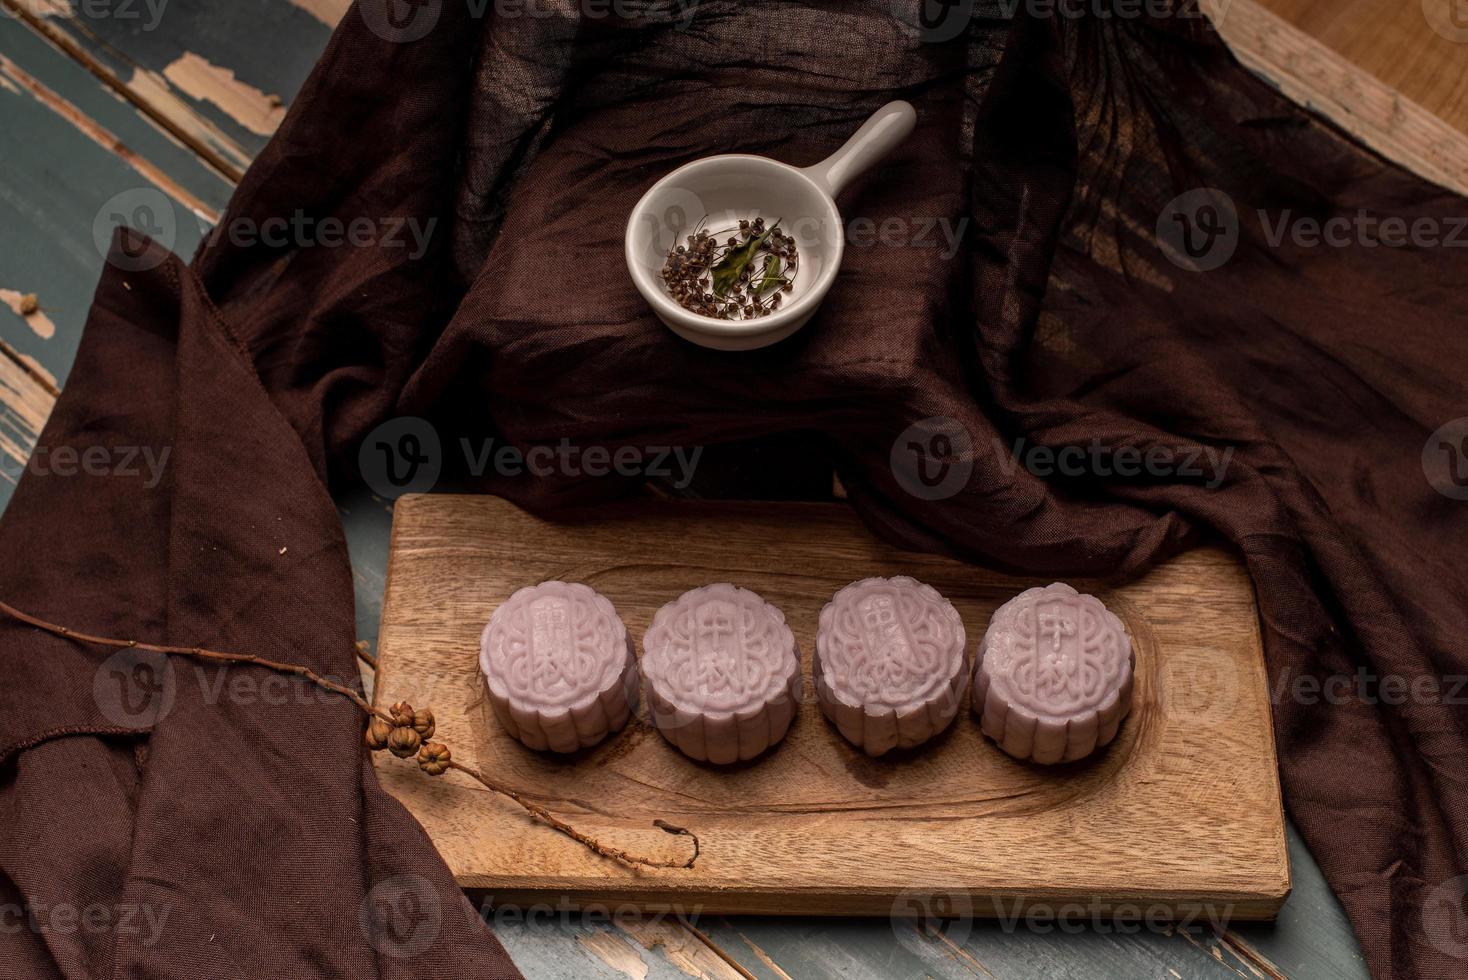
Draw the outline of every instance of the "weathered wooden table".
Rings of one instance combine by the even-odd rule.
[[[240,174],[268,139],[348,4],[342,0],[0,0],[0,305],[0,436],[0,508],[7,502],[70,368],[103,258],[94,241],[94,223],[108,230],[113,212],[133,215],[129,193],[156,187],[199,220],[178,222],[171,246],[188,256],[226,202]],[[906,920],[617,916],[553,910],[487,912],[521,968],[531,977],[926,977],[1361,977],[1365,972],[1351,932],[1306,849],[1291,839],[1295,890],[1277,924],[1185,931],[1046,924],[963,922],[923,927]],[[1434,30],[1430,5],[1387,0],[1203,0],[1242,59],[1292,97],[1311,105],[1389,156],[1461,191],[1468,186],[1468,31],[1454,32],[1446,11]],[[356,570],[359,635],[375,643],[391,514],[390,505],[364,494],[339,501]],[[37,294],[40,309],[25,316],[27,294]]]

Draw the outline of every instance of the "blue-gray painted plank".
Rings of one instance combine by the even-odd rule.
[[[1363,980],[1369,976],[1357,942],[1344,912],[1303,842],[1291,825],[1288,842],[1294,889],[1275,923],[1239,924],[1233,932],[1288,976],[1305,980]]]
[[[232,171],[241,172],[268,139],[284,108],[299,90],[329,38],[331,29],[348,4],[343,0],[231,0],[47,0],[0,0],[4,4],[86,60],[92,69],[111,78],[118,89],[151,106],[203,152]]]
[[[139,111],[103,86],[94,76],[14,19],[0,16],[0,129],[6,134],[0,146],[0,289],[36,294],[55,333],[46,337],[8,308],[0,308],[0,340],[60,384],[69,370],[96,284],[105,263],[105,249],[114,223],[120,220],[162,231],[161,239],[182,255],[192,255],[208,225],[171,192],[194,198],[216,211],[225,205],[233,186],[170,138]],[[144,175],[151,167],[165,173],[171,186],[161,189]],[[123,149],[103,145],[101,133],[117,138]],[[40,85],[51,95],[39,97],[30,85]]]
[[[217,209],[225,205],[232,186],[104,86],[92,74],[11,17],[0,18],[0,154],[0,289],[12,297],[35,293],[43,315],[22,317],[11,304],[0,304],[0,357],[6,358],[0,376],[0,510],[7,504],[50,408],[54,393],[70,369],[96,283],[105,264],[104,250],[113,215],[132,216],[140,205],[162,201],[175,230],[174,247],[187,255],[201,239],[201,222],[188,207],[151,184],[143,171],[158,170],[172,191]]]

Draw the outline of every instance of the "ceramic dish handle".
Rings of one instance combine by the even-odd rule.
[[[829,157],[803,171],[833,197],[837,196],[848,183],[902,143],[911,132],[916,122],[916,112],[908,102],[899,100],[888,103],[871,116],[842,147]]]

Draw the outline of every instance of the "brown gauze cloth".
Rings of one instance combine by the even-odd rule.
[[[1364,234],[1316,246],[1278,225],[1368,215],[1387,234],[1426,221],[1450,239],[1466,202],[1384,161],[1245,72],[1188,3],[1169,17],[1121,0],[1124,16],[1042,17],[977,6],[956,31],[922,22],[915,2],[652,4],[642,16],[601,16],[568,2],[554,16],[479,17],[462,1],[352,8],[281,129],[241,182],[222,227],[256,227],[281,218],[431,229],[428,247],[312,243],[217,235],[188,267],[122,235],[98,291],[78,360],[40,444],[169,447],[163,482],[26,475],[0,525],[0,598],[48,620],[93,633],[246,652],[353,677],[353,581],[332,492],[352,484],[365,436],[387,419],[424,416],[451,446],[462,434],[519,446],[702,446],[758,461],[761,446],[794,442],[835,466],[862,518],[890,540],[1044,575],[1131,575],[1211,534],[1238,547],[1258,588],[1287,810],[1342,900],[1377,977],[1458,977],[1465,967],[1452,917],[1468,862],[1468,752],[1451,679],[1468,671],[1468,508],[1460,430],[1448,427],[1435,489],[1429,435],[1468,412],[1464,251],[1443,244],[1380,246]],[[492,977],[515,971],[412,819],[378,787],[362,743],[362,714],[341,699],[221,695],[239,677],[268,692],[266,670],[127,659],[8,620],[0,621],[0,751],[4,755],[0,903],[140,912],[129,929],[0,930],[3,969],[24,976]],[[838,279],[813,322],[785,343],[740,355],[696,348],[658,324],[628,278],[621,241],[631,207],[657,178],[700,155],[747,151],[806,166],[831,153],[875,108],[896,97],[918,108],[911,139],[841,196],[850,239]],[[638,480],[564,474],[471,480],[541,513],[637,491]],[[1420,683],[1404,698],[1327,685],[1337,696],[1296,696],[1314,684],[1356,677],[1443,680],[1436,696]],[[130,676],[162,692],[168,709],[139,720],[112,682]],[[915,484],[892,454],[909,425],[935,449]],[[1083,450],[1087,463],[1041,476],[1015,447]],[[922,490],[957,469],[958,486]]]

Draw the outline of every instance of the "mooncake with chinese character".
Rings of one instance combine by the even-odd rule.
[[[551,581],[518,590],[494,612],[481,637],[480,666],[488,687],[490,707],[504,730],[530,749],[569,752],[595,745],[625,726],[636,706],[639,686],[635,652],[627,630],[609,599],[583,584]]]
[[[823,608],[819,621],[813,672],[817,697],[825,715],[848,741],[872,757],[920,745],[946,729],[956,715],[967,690],[968,674],[965,658],[966,633],[960,616],[950,602],[930,586],[908,577],[862,579],[843,588]]]
[[[752,759],[780,741],[787,733],[801,699],[802,679],[796,642],[782,612],[754,592],[724,582],[693,589],[659,609],[644,637],[642,667],[650,710],[656,727],[670,743],[694,760],[725,764]]]
[[[984,733],[1012,757],[1044,764],[1077,761],[1113,741],[1132,704],[1134,656],[1130,639],[1121,620],[1097,599],[1060,582],[1027,590],[996,609],[979,647],[974,672],[972,705]]]

